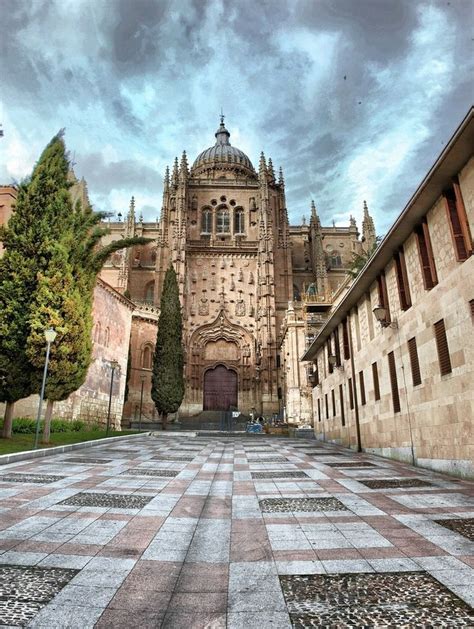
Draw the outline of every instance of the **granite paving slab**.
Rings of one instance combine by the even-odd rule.
[[[392,573],[324,575],[281,575],[280,579],[293,626],[298,628],[317,627],[472,627],[474,622],[472,608],[427,573],[411,572]]]
[[[128,627],[198,629],[266,629],[289,628],[293,626],[374,626],[376,616],[383,622],[376,627],[456,627],[449,614],[458,611],[456,600],[474,604],[474,546],[469,533],[474,512],[473,484],[394,461],[386,461],[328,444],[320,445],[274,437],[208,436],[199,438],[172,435],[143,435],[133,440],[133,446],[94,447],[80,457],[74,452],[2,466],[2,477],[21,476],[23,480],[0,481],[0,563],[7,566],[72,569],[78,573],[48,602],[36,607],[37,600],[25,590],[32,606],[27,629],[119,629]],[[325,616],[314,615],[314,596],[300,592],[311,613],[284,596],[279,576],[342,578],[317,588],[322,601],[316,601]],[[349,580],[393,574],[412,598],[408,605],[398,591],[398,609],[393,605],[392,583]],[[422,480],[431,486],[372,489],[356,480],[360,477],[364,481]],[[434,617],[430,591],[436,597],[445,616]],[[362,598],[365,591],[378,593],[375,604]],[[352,624],[350,614],[351,600],[357,601]],[[41,483],[22,482],[37,476]],[[464,624],[465,606],[458,613]],[[398,624],[405,613],[406,625]]]

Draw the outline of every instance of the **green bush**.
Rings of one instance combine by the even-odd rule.
[[[51,419],[51,433],[55,433],[78,432],[86,430],[96,430],[96,425],[88,427],[83,421],[78,420],[70,421],[59,419]],[[13,420],[13,426],[12,430],[13,434],[34,434],[36,431],[36,420],[28,418],[17,418]],[[42,433],[44,425],[44,421],[40,421],[40,433]],[[3,418],[0,422],[0,430],[3,425]]]

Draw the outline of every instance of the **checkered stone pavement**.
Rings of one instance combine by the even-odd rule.
[[[67,453],[3,465],[0,480],[0,626],[42,629],[207,628],[217,629],[310,627],[317,626],[474,626],[468,610],[474,601],[473,484],[403,464],[311,440],[234,435],[196,436],[169,433],[95,446],[82,456]]]

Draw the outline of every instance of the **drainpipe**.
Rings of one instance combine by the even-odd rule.
[[[357,393],[356,378],[354,358],[352,335],[352,322],[350,313],[347,315],[348,319],[349,345],[350,347],[350,357],[352,377],[352,383],[354,404],[355,416],[356,430],[357,448],[357,452],[361,452],[362,450],[359,416],[359,410]]]

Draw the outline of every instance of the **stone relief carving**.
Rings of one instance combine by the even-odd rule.
[[[200,299],[199,303],[199,307],[198,311],[200,316],[205,316],[209,314],[209,303],[208,299],[204,296]]]
[[[244,300],[240,298],[236,303],[235,309],[235,313],[237,317],[245,316],[246,312],[246,309]]]

